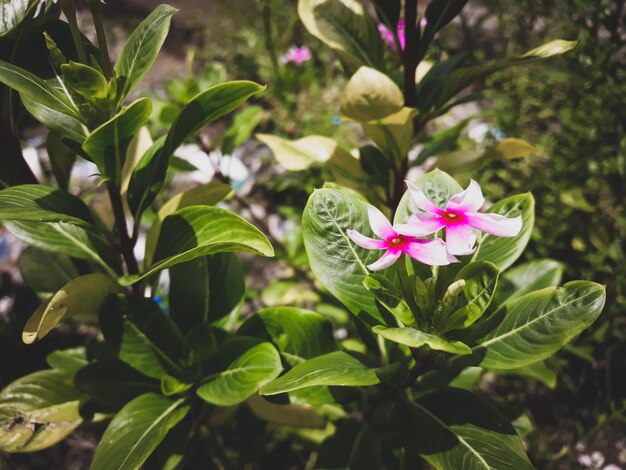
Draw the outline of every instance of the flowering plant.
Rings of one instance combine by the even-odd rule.
[[[79,33],[72,0],[61,0],[72,47],[61,48],[45,25],[60,8],[52,3],[43,16],[49,78],[0,60],[0,81],[17,92],[25,108],[49,130],[48,147],[57,186],[39,184],[27,171],[1,173],[0,218],[5,228],[29,245],[20,262],[25,280],[43,300],[24,325],[23,342],[43,341],[62,320],[91,324],[97,332],[86,346],[52,352],[47,358],[50,368],[21,377],[0,391],[0,450],[6,453],[39,451],[60,441],[82,426],[102,431],[91,469],[184,468],[415,468],[426,462],[437,469],[533,469],[515,426],[497,405],[473,390],[483,371],[532,375],[550,383],[556,376],[542,362],[591,324],[603,310],[604,287],[584,280],[561,284],[561,268],[549,259],[515,265],[529,240],[534,220],[534,201],[530,193],[510,196],[482,211],[484,202],[478,183],[471,181],[465,191],[449,174],[436,169],[412,179],[407,172],[415,162],[407,156],[430,120],[460,102],[459,90],[505,63],[462,67],[458,58],[439,62],[416,84],[416,70],[435,34],[454,19],[466,1],[431,0],[420,31],[415,0],[404,1],[403,92],[388,71],[375,20],[354,0],[299,0],[298,11],[307,29],[337,52],[351,76],[340,103],[343,117],[361,126],[370,143],[351,153],[326,136],[308,136],[294,142],[268,135],[261,136],[288,170],[327,164],[334,179],[312,193],[302,215],[302,234],[312,275],[332,308],[317,312],[294,307],[271,307],[240,316],[246,291],[242,266],[233,251],[272,257],[274,248],[256,227],[217,204],[230,197],[231,187],[215,182],[195,187],[158,206],[174,151],[196,131],[237,108],[264,88],[250,81],[223,82],[186,99],[165,134],[147,145],[138,145],[153,104],[148,98],[125,100],[151,66],[165,38],[174,9],[163,4],[136,27],[114,64],[110,64],[97,1],[90,1],[98,38],[97,48]],[[92,161],[106,187],[113,224],[109,224],[68,189],[75,158]],[[374,1],[387,28],[398,25],[401,1]],[[561,53],[573,44],[559,41],[510,61],[519,63]],[[157,297],[160,274],[167,269],[170,282],[163,301]],[[146,235],[144,250],[136,249],[140,233]]]

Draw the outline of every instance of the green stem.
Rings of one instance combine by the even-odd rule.
[[[112,68],[108,50],[108,48],[101,10],[100,0],[88,0],[88,4],[91,12],[94,24],[96,30],[97,38],[101,56],[101,63],[104,75],[108,79],[110,79],[112,74]]]
[[[271,62],[273,78],[276,85],[274,88],[276,91],[276,95],[280,101],[283,101],[281,82],[281,74],[280,67],[274,44],[272,26],[272,0],[261,0],[261,7],[264,41],[265,47]]]
[[[405,299],[415,318],[417,325],[421,325],[421,312],[416,302],[410,277],[406,268],[406,255],[403,255],[396,263],[396,267]]]
[[[82,40],[81,34],[77,22],[75,5],[73,0],[60,0],[62,10],[68,21],[72,37],[78,56],[80,63],[87,64],[87,58]]]

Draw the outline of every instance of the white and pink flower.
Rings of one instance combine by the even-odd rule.
[[[496,214],[478,212],[484,203],[484,198],[479,184],[472,179],[467,188],[463,191],[451,197],[444,208],[440,208],[427,198],[425,194],[414,184],[407,182],[412,201],[422,212],[415,212],[409,219],[406,224],[398,225],[398,230],[407,235],[418,237],[423,237],[445,229],[445,237],[449,253],[453,255],[465,255],[470,254],[474,251],[477,238],[473,229],[500,237],[513,237],[519,234],[523,225],[521,216],[511,218]]]
[[[385,216],[377,209],[369,206],[368,210],[369,222],[372,230],[380,239],[370,238],[354,230],[348,230],[347,234],[354,243],[363,248],[374,250],[386,250],[382,257],[366,267],[373,271],[385,269],[393,264],[404,254],[422,263],[435,266],[447,265],[458,260],[448,253],[445,242],[439,238],[420,238],[403,233],[396,226],[392,226]]]
[[[288,63],[292,63],[298,65],[302,65],[302,64],[311,60],[312,56],[310,49],[306,45],[300,46],[292,45],[287,51],[281,58],[281,62],[285,64]]]

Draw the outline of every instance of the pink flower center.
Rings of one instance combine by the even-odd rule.
[[[397,249],[402,247],[407,241],[405,237],[401,235],[397,235],[397,236],[387,240],[387,245],[388,243],[389,248]]]
[[[454,212],[446,211],[440,216],[444,219],[445,223],[453,223],[458,222],[462,220],[462,215]]]

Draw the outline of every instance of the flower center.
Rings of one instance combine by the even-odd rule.
[[[442,214],[442,218],[447,222],[456,222],[460,221],[462,217],[461,214],[456,213],[447,211]]]
[[[390,248],[399,248],[404,245],[405,241],[405,238],[401,235],[397,235],[397,236],[388,240],[388,244]]]

